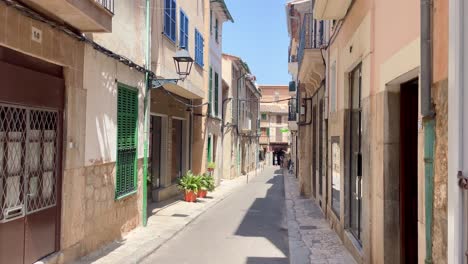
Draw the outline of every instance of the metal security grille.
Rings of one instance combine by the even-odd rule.
[[[130,88],[125,87],[120,85],[118,89],[118,108],[117,121],[118,127],[117,138],[117,165],[116,188],[115,196],[117,199],[132,193],[136,191],[137,151],[137,133],[138,111],[138,91]]]
[[[57,169],[58,119],[59,113],[55,111],[43,110],[0,104],[0,222],[7,222],[23,216],[55,206],[57,198]]]

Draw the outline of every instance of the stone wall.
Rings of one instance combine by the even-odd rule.
[[[434,163],[434,200],[433,223],[433,259],[434,263],[447,263],[447,197],[448,163],[447,159],[448,151],[448,94],[448,83],[446,79],[433,85],[432,96],[435,108],[436,115],[435,124],[435,140]]]
[[[60,263],[67,263],[79,257],[87,254],[98,249],[102,246],[115,240],[122,239],[123,235],[140,225],[142,209],[141,182],[143,173],[142,158],[138,162],[138,178],[137,193],[122,199],[115,200],[115,190],[116,168],[115,163],[109,163],[65,171],[65,178],[69,180],[64,181],[63,186],[62,223],[61,242],[62,251]]]

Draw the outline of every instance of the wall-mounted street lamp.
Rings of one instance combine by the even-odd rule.
[[[190,56],[189,52],[185,49],[180,49],[180,50],[176,52],[175,56],[173,57],[175,66],[176,67],[176,71],[182,81],[185,80],[188,75],[190,75],[191,69],[193,65],[194,60]]]
[[[176,53],[173,58],[176,71],[180,78],[176,79],[161,79],[153,78],[151,81],[151,88],[157,88],[161,87],[165,84],[171,83],[176,85],[179,81],[183,81],[190,75],[194,60],[186,49],[180,48]]]

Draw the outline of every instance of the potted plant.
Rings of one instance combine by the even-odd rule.
[[[198,193],[198,197],[201,198],[205,198],[207,195],[208,191],[213,191],[215,186],[214,179],[214,178],[210,176],[210,175],[206,173],[198,177],[200,177],[200,187]]]
[[[213,172],[216,166],[217,165],[213,162],[209,162],[208,165],[208,170],[210,173]]]
[[[200,177],[198,176],[193,175],[192,171],[188,171],[184,176],[178,179],[178,188],[184,191],[184,200],[187,202],[195,202],[197,197],[197,193],[199,189],[200,185]]]
[[[210,175],[206,173],[200,176],[200,187],[198,193],[198,197],[200,198],[204,198],[206,197],[208,192],[210,192],[214,191],[215,187],[215,182],[214,178]]]

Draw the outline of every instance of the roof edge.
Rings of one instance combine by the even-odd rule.
[[[234,22],[234,20],[224,0],[210,0],[210,3],[220,3],[222,5],[223,11],[225,14],[228,20],[230,20],[233,24]]]

